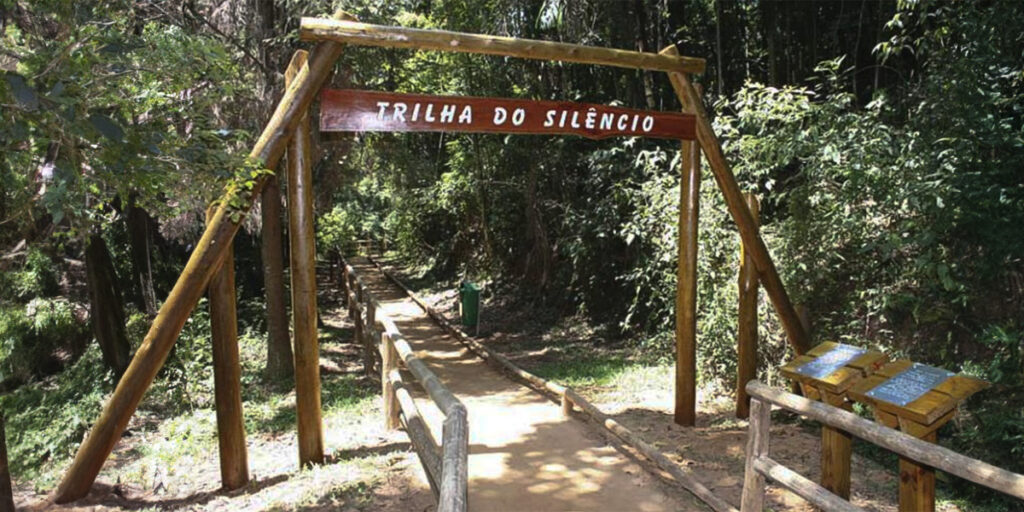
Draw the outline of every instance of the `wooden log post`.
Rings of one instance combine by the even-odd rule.
[[[851,473],[852,435],[846,432],[827,425],[821,425],[821,440],[822,444],[820,457],[821,471],[821,486],[840,497],[849,500],[851,491]]]
[[[770,419],[771,405],[756,399],[751,402],[750,419],[748,430],[748,441],[745,453],[745,465],[744,482],[741,500],[741,512],[760,512],[763,508],[766,482],[764,477],[755,467],[755,463],[759,458],[767,457],[769,453]]]
[[[750,399],[745,390],[747,382],[756,379],[758,359],[758,279],[756,267],[745,245],[741,241],[738,285],[739,289],[737,367],[736,402],[736,418],[748,418]],[[749,193],[744,195],[751,215],[756,226],[759,216],[759,204],[755,195]]]
[[[770,298],[790,343],[797,354],[802,354],[810,348],[808,336],[801,325],[771,257],[744,202],[742,194],[720,144],[713,131],[708,114],[687,74],[682,72],[668,72],[669,79],[684,108],[692,108],[696,116],[697,138],[742,239],[757,267],[761,283]],[[662,51],[662,55],[679,55],[673,44]]]
[[[381,370],[383,405],[385,420],[385,427],[389,430],[397,429],[401,425],[400,418],[400,405],[396,396],[396,391],[392,383],[391,374],[398,371],[399,356],[393,344],[390,333],[384,331],[381,337],[381,345],[382,359]]]
[[[935,486],[936,480],[935,469],[902,456],[899,459],[899,511],[904,512],[933,512],[935,508]],[[931,443],[937,443],[937,430],[932,430],[926,434],[914,436]]]
[[[372,300],[366,300],[366,321],[364,327],[363,339],[364,355],[363,361],[364,371],[367,377],[373,376],[377,358],[375,352],[377,352],[375,345],[374,335],[377,331],[376,326],[376,317],[377,313],[376,302]]]
[[[293,320],[297,427],[300,466],[323,463],[323,433],[322,429],[318,339],[317,332],[316,265],[315,254],[312,166],[312,144],[309,118],[307,113],[297,125],[288,148],[287,158],[292,314]],[[285,74],[286,83],[293,81],[300,69],[305,68],[308,57],[305,51],[297,51]]]
[[[222,488],[232,490],[245,486],[249,481],[246,442],[240,385],[241,373],[237,335],[236,295],[234,271],[233,248],[229,247],[228,252],[219,270],[212,276],[208,288],[211,330],[215,399]],[[207,212],[207,222],[212,219],[215,206],[211,205]]]
[[[680,194],[676,310],[676,380],[674,422],[680,425],[694,426],[696,418],[696,354],[697,264],[700,181],[700,153],[694,141],[682,141]]]
[[[262,189],[265,179],[260,178],[251,189],[241,185],[232,185],[222,199],[216,213],[198,243],[167,299],[161,307],[147,334],[87,438],[80,447],[53,496],[57,503],[67,503],[85,496],[165,360],[190,314],[205,290],[212,275],[222,262],[243,218]],[[273,115],[249,154],[250,160],[265,168],[276,166],[295,127],[303,116],[342,52],[342,45],[332,42],[317,44],[310,65],[302,68],[282,96]],[[353,17],[340,12],[336,17]]]

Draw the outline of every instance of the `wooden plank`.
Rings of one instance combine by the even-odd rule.
[[[820,458],[821,468],[821,485],[834,494],[846,500],[850,499],[851,481],[851,471],[852,437],[849,433],[827,425],[822,425],[821,434],[822,445]]]
[[[748,430],[748,438],[745,453],[745,470],[741,501],[741,512],[759,512],[763,510],[766,482],[763,474],[756,470],[754,463],[757,459],[765,457],[769,454],[770,434],[770,416],[771,406],[760,400],[753,400],[751,404],[751,412]]]
[[[935,470],[929,466],[921,464],[909,458],[901,457],[899,464],[899,511],[904,512],[935,512]],[[928,442],[935,443],[937,438],[937,433],[933,431],[921,440]]]
[[[755,460],[753,464],[756,470],[785,488],[793,492],[819,508],[831,512],[835,511],[842,512],[858,512],[862,509],[835,495],[804,477],[784,466],[767,457],[762,457]]]
[[[991,386],[991,384],[985,381],[965,375],[958,375],[954,378],[951,378],[933,388],[933,391],[948,395],[959,401],[963,400],[970,396]]]
[[[440,96],[361,90],[343,90],[325,89],[321,95],[320,131],[391,132],[439,132],[542,134],[549,135],[564,134],[577,135],[593,139],[602,139],[617,136],[635,136],[693,140],[695,136],[695,117],[690,114],[643,110],[596,104],[486,97]]]
[[[262,189],[265,179],[260,179],[251,191],[241,186],[233,186],[226,192],[212,221],[197,244],[167,299],[161,307],[141,345],[110,399],[106,402],[103,411],[79,449],[53,496],[57,503],[67,503],[85,496],[165,360],[191,312],[205,290],[211,276],[223,260],[244,216]],[[269,169],[276,166],[294,129],[314,98],[342,51],[342,46],[332,42],[318,44],[311,64],[303,69],[283,95],[270,119],[249,154],[249,160]],[[349,16],[342,12],[336,16]]]
[[[362,45],[498,55],[541,60],[550,60],[631,68],[690,73],[702,73],[705,66],[704,59],[689,57],[674,56],[556,42],[447,31],[376,25],[351,21],[303,17],[300,23],[300,39],[305,40],[323,40]]]
[[[758,348],[758,313],[757,309],[758,295],[758,279],[756,266],[753,261],[747,254],[748,251],[741,242],[740,249],[738,285],[739,291],[737,353],[736,418],[747,418],[749,411],[749,398],[745,390],[746,383],[757,378]],[[757,225],[759,218],[759,204],[755,195],[747,193],[744,198],[753,220]]]
[[[680,187],[676,308],[676,373],[674,421],[679,425],[694,426],[696,418],[696,378],[697,290],[698,223],[699,219],[700,171],[699,151],[694,142],[683,141],[681,151],[681,176]]]
[[[221,477],[223,489],[232,490],[245,486],[249,482],[246,441],[240,385],[241,372],[237,334],[236,294],[233,247],[229,247],[224,262],[211,279],[208,287],[211,331],[215,400]],[[207,211],[207,221],[212,218],[213,205]]]
[[[314,158],[308,113],[297,126],[288,147],[287,169],[288,175],[288,206],[292,319],[293,324],[297,430],[300,465],[321,464],[324,459],[317,322],[316,273],[316,256],[314,226],[312,163]],[[285,75],[286,83],[290,83],[299,71],[307,66],[307,55],[299,50],[292,60]]]
[[[906,434],[869,421],[850,412],[832,407],[753,381],[747,385],[748,393],[753,397],[762,399],[789,410],[848,432],[860,438],[907,458],[1017,498],[1024,499],[1024,475],[1017,474],[955,452],[941,446],[923,441]]]
[[[696,115],[697,138],[724,198],[731,215],[758,269],[761,282],[772,303],[796,354],[801,355],[810,348],[810,340],[798,317],[778,274],[773,261],[743,200],[742,194],[717,138],[713,131],[708,114],[687,75],[679,72],[669,72],[668,77],[683,106],[692,106]],[[678,55],[674,45],[663,50],[662,55]]]

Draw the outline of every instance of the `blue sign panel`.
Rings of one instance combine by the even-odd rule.
[[[917,399],[955,374],[943,369],[917,363],[913,363],[909,368],[898,374],[866,393],[868,396],[900,406],[905,406]]]
[[[865,349],[843,344],[838,344],[824,354],[810,362],[803,364],[795,369],[796,372],[817,379],[822,379],[830,375],[853,360],[867,352]]]

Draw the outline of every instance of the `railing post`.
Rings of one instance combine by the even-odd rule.
[[[229,247],[223,263],[213,275],[208,286],[217,426],[222,485],[224,489],[233,490],[244,486],[249,481],[246,445],[240,386],[240,368],[237,332],[236,298],[233,248]],[[207,221],[212,220],[215,209],[213,204],[207,211]]]
[[[391,372],[398,369],[398,364],[399,356],[393,344],[390,332],[384,331],[381,337],[381,347],[382,357],[381,372],[383,403],[385,418],[385,427],[390,430],[399,428],[400,424],[400,407],[393,384],[390,381]]]
[[[365,300],[366,312],[366,322],[364,328],[363,338],[362,342],[364,351],[364,356],[363,361],[365,374],[369,376],[373,375],[375,363],[374,351],[376,350],[374,346],[374,333],[376,330],[376,307],[373,300]]]
[[[741,501],[741,512],[759,512],[763,510],[766,481],[764,476],[755,469],[755,462],[758,458],[767,456],[769,452],[770,420],[771,405],[757,398],[752,398],[750,406],[750,418],[748,430],[748,440],[745,455],[745,467],[744,482]]]
[[[305,114],[296,128],[288,147],[288,180],[291,290],[293,319],[297,425],[300,466],[323,463],[323,444],[317,328],[316,282],[312,168],[312,145],[309,115]],[[287,83],[306,65],[306,52],[297,52],[286,73]]]
[[[758,310],[758,273],[755,264],[749,254],[749,248],[741,240],[738,285],[739,289],[737,367],[736,402],[736,418],[748,418],[750,399],[744,388],[749,381],[756,379],[758,356]],[[759,212],[759,204],[755,195],[747,192],[745,199],[755,226],[758,226]]]
[[[899,459],[899,511],[904,512],[933,512],[935,508],[935,484],[936,478],[935,469],[902,456]],[[914,436],[931,443],[937,443],[937,430],[932,430],[926,434]]]
[[[561,396],[561,406],[562,412],[565,417],[570,417],[573,410],[573,404],[571,400],[567,394],[564,391]]]

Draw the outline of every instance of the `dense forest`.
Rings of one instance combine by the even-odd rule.
[[[245,0],[127,1],[0,0],[0,104],[0,395],[14,477],[49,490],[116,383],[203,230],[205,208],[232,182],[251,180],[254,172],[245,155],[282,93],[285,65],[298,47],[298,19],[344,9],[364,22],[474,32],[655,52],[675,43],[681,54],[707,59],[707,71],[696,78],[741,187],[760,198],[762,233],[794,302],[807,312],[815,341],[837,340],[984,378],[994,386],[966,404],[960,419],[943,430],[943,443],[1016,472],[1024,471],[1024,4],[1016,1],[859,0],[492,0],[310,1]],[[369,133],[316,135],[317,248],[324,262],[355,250],[357,239],[384,239],[396,256],[438,283],[467,278],[487,284],[487,298],[534,312],[545,327],[567,319],[599,327],[649,361],[665,364],[673,359],[679,186],[679,143],[634,137],[596,141],[573,137]],[[681,108],[664,73],[464,54],[353,47],[345,50],[330,81],[333,87],[437,94],[579,101],[667,111]],[[735,384],[738,236],[715,182],[705,173],[700,217],[698,336],[701,387],[729,394]],[[260,230],[269,222],[281,226],[280,187],[268,187],[235,242],[241,330],[262,356],[247,382],[282,383],[292,369],[285,305],[266,301],[286,283],[263,271],[267,259],[281,260]],[[202,306],[190,320],[152,392],[165,412],[193,409],[209,375],[209,326]],[[773,368],[789,358],[783,330],[763,297],[761,372],[781,383]],[[965,483],[955,491],[975,506],[1011,506]]]

